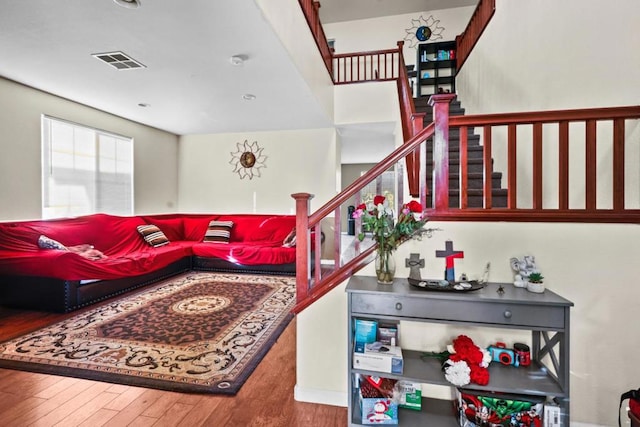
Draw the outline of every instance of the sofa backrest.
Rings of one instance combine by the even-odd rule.
[[[67,246],[89,244],[104,252],[115,253],[128,252],[147,245],[136,230],[137,225],[152,224],[158,226],[170,241],[202,241],[211,220],[234,221],[229,242],[282,242],[295,227],[295,215],[245,214],[166,214],[123,217],[104,214],[94,214],[80,217],[51,220],[23,221],[0,223],[0,249],[13,250],[39,250],[37,243],[39,235],[44,235]]]
[[[23,240],[22,250],[39,250],[37,243],[39,235],[43,235],[57,241],[66,246],[72,246],[84,244],[90,244],[102,251],[109,249],[111,251],[129,250],[133,246],[144,243],[137,234],[136,227],[145,223],[140,217],[122,217],[103,214],[95,214],[80,217],[49,220],[25,221],[2,223],[0,227],[8,235],[0,238],[0,246],[15,245],[12,249],[21,250],[17,240]]]

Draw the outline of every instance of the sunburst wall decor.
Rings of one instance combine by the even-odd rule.
[[[435,20],[432,15],[426,19],[422,16],[418,19],[411,19],[412,27],[405,29],[406,34],[404,40],[408,43],[410,48],[414,47],[419,43],[429,40],[438,40],[443,38],[442,32],[444,31],[444,27],[439,26],[440,20]]]
[[[266,168],[265,162],[267,158],[263,153],[263,148],[260,148],[257,141],[250,143],[246,140],[242,143],[238,142],[236,145],[237,149],[235,152],[231,152],[231,160],[229,163],[234,166],[233,172],[238,174],[241,180],[248,176],[251,180],[254,176],[261,177],[260,168]]]

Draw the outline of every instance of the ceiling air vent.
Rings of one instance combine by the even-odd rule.
[[[101,53],[92,54],[92,56],[98,59],[119,70],[126,70],[130,69],[147,68],[143,64],[133,59],[124,53],[119,51],[115,52]]]

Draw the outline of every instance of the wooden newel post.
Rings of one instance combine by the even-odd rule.
[[[310,200],[315,196],[308,193],[297,193],[290,195],[295,199],[296,207],[296,300],[298,303],[304,300],[307,296],[309,292],[309,286],[311,278],[310,260],[311,262],[310,249],[309,214],[310,206]]]
[[[429,105],[433,107],[433,119],[435,123],[435,131],[433,141],[433,187],[432,196],[435,201],[434,205],[436,210],[446,210],[449,206],[449,103],[455,98],[455,94],[440,94],[438,95],[432,95],[429,100]]]

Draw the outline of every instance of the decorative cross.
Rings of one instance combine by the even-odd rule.
[[[425,267],[425,258],[420,259],[420,254],[416,253],[411,253],[409,258],[405,258],[405,267],[410,267],[409,278],[419,280],[421,280],[421,276],[420,269]]]
[[[454,261],[457,258],[464,258],[464,251],[453,251],[453,242],[449,240],[445,242],[445,250],[436,250],[436,257],[440,258],[444,257],[446,261],[445,280],[451,282],[455,282],[455,278]]]

